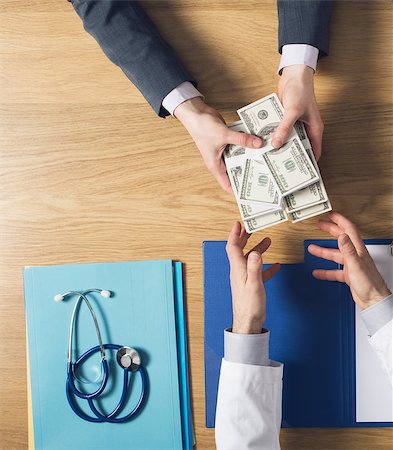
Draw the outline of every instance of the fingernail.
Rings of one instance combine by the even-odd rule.
[[[257,137],[254,137],[253,140],[253,146],[255,147],[259,147],[263,145],[264,145],[264,141],[261,139]]]
[[[272,142],[273,146],[276,148],[280,148],[283,144],[283,142],[281,138],[275,138]]]
[[[256,252],[255,251],[250,253],[249,258],[250,260],[256,262],[260,260],[260,255]]]

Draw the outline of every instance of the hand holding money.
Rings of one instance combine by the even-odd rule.
[[[238,110],[238,114],[242,120],[229,126],[234,131],[247,131],[263,138],[266,143],[265,147],[257,150],[238,145],[228,145],[224,152],[224,156],[228,174],[246,230],[250,233],[288,220],[288,213],[293,223],[298,222],[330,210],[331,206],[304,125],[300,122],[296,122],[290,131],[287,142],[277,151],[272,144],[272,137],[275,131],[279,127],[284,115],[283,108],[276,94],[272,94]]]
[[[231,194],[231,186],[222,157],[222,154],[227,144],[241,145],[253,148],[260,148],[263,144],[263,140],[258,137],[228,129],[223,118],[217,111],[206,104],[200,97],[196,97],[185,102],[178,106],[175,111],[175,115],[182,123],[188,131],[196,144],[201,154],[206,165],[222,188]]]
[[[284,115],[283,120],[273,135],[272,144],[275,148],[280,148],[287,140],[295,123],[299,120],[304,123],[317,162],[322,154],[322,146],[323,124],[316,101],[314,91],[314,70],[308,66],[302,65],[294,65],[284,68],[278,86],[278,94],[284,108]]]

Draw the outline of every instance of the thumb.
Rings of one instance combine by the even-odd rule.
[[[264,141],[260,137],[241,132],[238,132],[228,129],[226,133],[225,139],[225,143],[237,145],[242,147],[253,148],[260,148],[264,145]]]
[[[247,277],[251,282],[255,282],[262,283],[262,259],[261,255],[257,252],[256,251],[252,251],[249,255],[247,259]]]
[[[338,243],[339,249],[343,256],[344,256],[344,260],[349,263],[357,263],[359,259],[359,257],[355,247],[350,238],[347,234],[343,233],[338,238]]]
[[[277,149],[281,147],[288,139],[292,131],[293,127],[295,123],[298,119],[299,115],[296,111],[292,110],[285,110],[283,119],[273,134],[272,143],[273,147]]]

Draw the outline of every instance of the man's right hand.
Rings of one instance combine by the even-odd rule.
[[[227,128],[225,121],[217,111],[206,104],[200,96],[186,101],[178,106],[173,113],[182,123],[188,131],[198,148],[207,167],[220,185],[226,192],[232,193],[231,185],[226,171],[226,167],[222,157],[223,152],[227,144],[232,144],[255,149],[262,147],[264,143],[262,139],[256,136],[234,131]]]
[[[343,265],[343,270],[326,270],[318,269],[313,271],[313,276],[318,279],[324,280],[345,282],[350,288],[354,300],[362,310],[377,303],[390,295],[391,293],[382,277],[376,267],[361,238],[359,231],[355,225],[342,215],[336,212],[333,212],[328,215],[332,222],[319,221],[319,228],[329,233],[334,237],[338,239],[338,245],[339,249],[331,249],[325,248],[312,244],[308,247],[308,251],[313,255]]]

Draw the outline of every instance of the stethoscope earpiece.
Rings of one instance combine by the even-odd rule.
[[[64,296],[61,294],[57,294],[56,296],[55,294],[54,301],[56,302],[60,302],[64,300]]]

